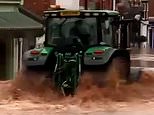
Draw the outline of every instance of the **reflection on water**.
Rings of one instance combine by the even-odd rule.
[[[142,57],[143,54],[148,54],[148,51],[151,50],[147,47],[148,48],[142,47],[139,49],[139,53]],[[140,65],[143,67],[148,67],[148,65],[147,61],[140,60]]]

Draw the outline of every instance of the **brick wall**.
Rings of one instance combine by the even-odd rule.
[[[88,0],[88,2],[94,2],[97,8],[106,9],[112,9],[112,0]],[[84,0],[80,0],[80,5],[82,6],[86,5],[85,4]]]
[[[105,1],[100,3],[103,9],[112,9],[112,0],[103,0]]]
[[[25,0],[24,3],[24,7],[33,12],[39,15],[42,15],[43,11],[48,9],[50,4],[54,4],[54,0]]]
[[[154,4],[154,0],[149,0],[149,17],[154,17],[154,8],[153,10]]]
[[[43,11],[48,9],[50,4],[55,4],[55,0],[24,0],[24,7],[33,12],[39,15],[42,15]],[[112,9],[112,0],[104,0],[104,2],[99,2],[103,0],[87,0],[90,2],[95,2],[97,7],[101,7],[103,9]],[[84,0],[80,0],[80,5],[83,6],[84,6],[85,2]]]

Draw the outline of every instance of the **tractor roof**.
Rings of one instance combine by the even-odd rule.
[[[95,17],[100,16],[108,16],[108,17],[112,16],[110,17],[114,16],[118,16],[119,14],[119,12],[110,10],[46,10],[48,11],[44,11],[44,16],[47,17],[61,17],[65,16],[63,17],[76,16],[87,16],[85,17],[92,16],[97,16]]]

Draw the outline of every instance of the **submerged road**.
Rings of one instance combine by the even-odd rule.
[[[0,106],[0,111],[1,111],[0,115],[154,115],[154,100],[152,97],[152,100],[146,101],[148,100],[143,100],[143,102],[139,102],[131,103],[129,106],[126,104],[130,102],[121,102],[117,109],[116,105],[113,102],[110,107],[109,105],[107,109],[108,110],[104,110],[103,106],[98,109],[89,108],[85,110],[86,109],[83,109],[79,106],[65,104],[61,105],[53,105],[49,103],[47,104],[40,103],[36,101],[32,102],[31,102],[28,100],[21,101],[11,102],[10,103],[1,101]],[[131,52],[131,67],[134,68],[141,68],[145,70],[154,70],[154,50],[144,49],[138,50],[140,49],[133,49]],[[149,95],[151,92],[152,93],[150,89]],[[88,104],[91,105],[91,103]],[[121,110],[120,108],[121,106]]]
[[[71,106],[67,108],[62,105],[57,107],[55,106],[57,105],[47,105],[41,104],[43,105],[28,103],[28,105],[26,102],[25,106],[27,105],[27,107],[20,107],[19,108],[18,104],[6,105],[1,105],[0,107],[1,115],[153,115],[154,113],[154,107],[153,109],[150,105],[150,108],[146,109],[136,107],[136,109],[132,108],[134,109],[129,108],[132,110],[116,111],[113,110],[109,111],[104,111],[100,109],[101,110],[94,110],[91,108],[87,111],[84,110],[79,107],[75,106]],[[28,106],[29,104],[29,108]]]

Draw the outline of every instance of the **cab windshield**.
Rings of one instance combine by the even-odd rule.
[[[80,18],[70,17],[72,18],[52,18],[48,20],[47,31],[47,44],[51,45],[62,46],[67,43],[68,44],[70,44],[71,43],[73,38],[76,37],[80,39],[84,46],[86,46],[93,45],[98,43],[98,37],[101,38],[101,41],[106,43],[110,45],[112,45],[112,37],[113,37],[112,33],[113,29],[111,23],[110,25],[110,20],[104,21],[99,21],[99,23],[98,24],[98,20],[96,17],[92,17]]]

